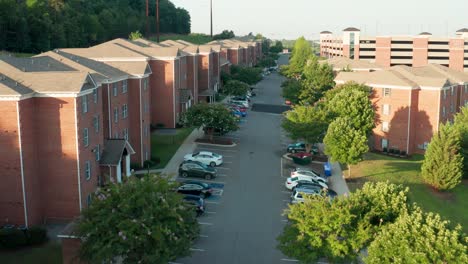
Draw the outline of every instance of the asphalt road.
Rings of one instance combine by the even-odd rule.
[[[234,264],[260,264],[285,263],[290,261],[276,248],[277,244],[276,238],[281,231],[285,223],[282,214],[287,205],[289,194],[284,187],[284,180],[281,176],[281,156],[284,152],[280,127],[281,115],[262,112],[249,111],[247,116],[241,126],[240,130],[231,134],[238,146],[231,148],[204,146],[199,145],[196,149],[217,152],[225,156],[225,163],[218,170],[220,177],[214,180],[222,186],[221,196],[211,200],[207,200],[207,213],[198,219],[201,226],[201,236],[192,248],[192,255],[178,260],[174,263],[190,264],[209,263]],[[257,95],[252,101],[261,104],[283,105],[280,86],[284,78],[274,72],[258,84]],[[279,62],[283,64],[287,61],[286,57],[281,57]]]

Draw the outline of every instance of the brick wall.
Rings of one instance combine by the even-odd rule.
[[[389,37],[376,37],[376,50],[375,63],[380,65],[383,66],[390,66],[391,62],[391,38]],[[344,53],[344,49],[343,47],[343,51]]]
[[[155,125],[162,124],[168,128],[174,127],[174,60],[150,60],[150,66],[153,73],[150,77],[151,99],[151,124]]]
[[[449,44],[449,67],[452,69],[463,72],[464,70],[464,39],[450,39]]]
[[[424,66],[428,64],[428,38],[414,38],[413,41],[413,67],[417,67]]]

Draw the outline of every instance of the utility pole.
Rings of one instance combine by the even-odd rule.
[[[149,38],[149,3],[148,1],[150,0],[146,0],[146,37]]]
[[[212,39],[213,36],[213,21],[212,6],[212,0],[210,0],[210,35]]]
[[[160,40],[160,27],[159,10],[159,0],[156,0],[156,27],[157,41],[159,44]]]

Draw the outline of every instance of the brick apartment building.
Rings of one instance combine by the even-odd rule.
[[[376,112],[375,126],[370,143],[373,149],[381,151],[385,148],[402,150],[409,154],[424,152],[434,133],[438,131],[440,124],[449,121],[453,121],[453,117],[461,107],[468,104],[468,74],[437,64],[430,64],[422,67],[395,66],[385,70],[372,71],[339,72],[335,79],[336,84],[341,84],[350,81],[366,84],[372,88],[371,100]]]
[[[430,64],[437,64],[448,67],[457,71],[468,72],[468,29],[464,28],[457,31],[455,37],[436,37],[427,32],[423,32],[417,36],[362,36],[359,29],[350,27],[343,30],[342,36],[333,36],[330,31],[322,31],[320,34],[320,55],[328,58],[335,57],[345,57],[357,60],[363,60],[375,63],[381,66],[388,67],[398,65],[405,65],[415,67],[424,66]]]

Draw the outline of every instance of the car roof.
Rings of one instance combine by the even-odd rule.
[[[204,151],[200,151],[197,153],[202,154],[209,155],[213,155],[213,152]]]
[[[207,187],[211,186],[207,183],[199,181],[193,180],[185,180],[187,181],[183,181],[182,184],[196,184],[204,186],[209,186]]]
[[[321,189],[317,189],[305,188],[296,188],[295,191],[296,193],[301,192],[299,193],[304,193],[317,194],[315,193],[320,192]]]

